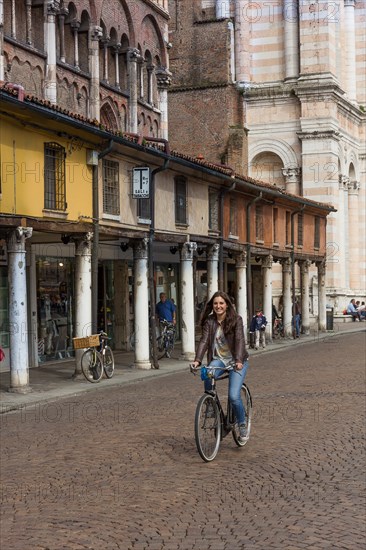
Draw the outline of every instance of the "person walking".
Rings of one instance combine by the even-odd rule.
[[[300,338],[300,334],[301,316],[301,311],[298,299],[296,297],[295,300],[293,304],[293,328],[295,332],[295,338]]]
[[[199,366],[207,352],[208,366],[222,367],[223,371],[218,369],[213,372],[216,380],[224,371],[225,367],[234,366],[229,372],[229,396],[239,428],[240,435],[239,441],[244,442],[246,437],[246,421],[244,408],[241,396],[241,388],[244,381],[249,364],[244,335],[243,320],[237,313],[228,295],[224,292],[219,291],[214,293],[204,308],[201,319],[202,335],[197,348],[195,359],[193,363],[195,367]],[[212,379],[204,380],[205,391],[210,391],[212,387]]]
[[[255,335],[255,347],[256,351],[259,347],[261,341],[262,347],[265,348],[266,346],[265,332],[267,323],[267,319],[263,314],[261,308],[257,308],[256,313],[253,317],[251,321],[250,328],[250,333]]]

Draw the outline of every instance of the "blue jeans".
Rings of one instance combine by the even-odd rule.
[[[301,314],[296,314],[294,320],[293,325],[294,327],[296,332],[296,336],[299,336],[300,334]]]
[[[242,370],[238,371],[232,370],[229,373],[229,399],[232,405],[237,423],[240,425],[245,423],[245,413],[241,396],[241,387],[244,381],[249,364],[248,361],[244,361]],[[225,368],[224,364],[221,360],[213,359],[208,367],[212,366]],[[212,380],[210,379],[204,381],[204,385],[205,391],[210,391],[212,387]],[[214,377],[215,379],[225,372],[225,370],[214,370]]]

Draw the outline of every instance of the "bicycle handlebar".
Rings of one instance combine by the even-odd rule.
[[[193,363],[189,365],[190,369],[190,372],[196,375],[197,371],[203,369],[201,368],[205,368],[209,371],[219,370],[224,371],[222,370],[229,372],[232,370],[234,370],[234,366],[228,365],[230,366],[225,367],[213,366],[207,366],[202,364],[198,366],[195,367]]]

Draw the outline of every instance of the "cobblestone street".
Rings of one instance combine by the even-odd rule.
[[[362,549],[365,543],[365,442],[365,332],[302,345],[279,352],[251,358],[247,380],[252,392],[255,410],[250,442],[242,449],[237,448],[230,434],[223,442],[215,462],[206,465],[199,456],[194,443],[193,423],[196,404],[203,385],[187,371],[123,386],[98,389],[75,398],[61,399],[52,403],[33,403],[21,410],[1,415],[2,429],[1,462],[1,549],[6,550],[177,550]]]

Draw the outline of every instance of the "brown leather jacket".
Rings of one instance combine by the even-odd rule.
[[[213,355],[213,345],[218,323],[214,315],[210,315],[206,321],[202,329],[202,335],[197,350],[195,360],[201,363],[207,351],[207,365],[211,362]],[[242,317],[238,315],[236,324],[233,330],[229,333],[225,335],[232,355],[236,363],[242,363],[248,359],[249,355],[246,349],[245,342]]]

